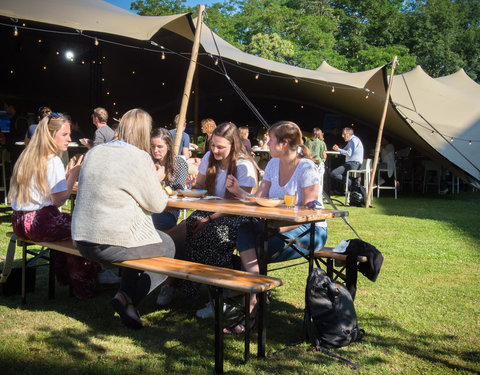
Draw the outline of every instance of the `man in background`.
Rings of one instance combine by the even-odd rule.
[[[93,142],[89,139],[86,138],[80,139],[80,143],[90,149],[100,144],[107,143],[113,139],[115,132],[109,127],[107,123],[108,119],[108,112],[103,107],[99,107],[94,109],[92,116],[92,123],[96,126],[97,130],[96,129]]]
[[[330,175],[337,184],[342,184],[338,191],[342,192],[345,185],[345,181],[348,170],[358,170],[363,162],[364,154],[364,149],[361,141],[354,133],[353,128],[345,127],[342,132],[342,137],[348,144],[342,149],[336,144],[332,147],[334,151],[336,151],[345,156],[345,163],[331,171]],[[348,181],[348,189],[350,189],[351,181]]]

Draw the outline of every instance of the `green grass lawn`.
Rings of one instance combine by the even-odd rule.
[[[367,331],[363,341],[334,351],[361,366],[357,374],[385,374],[390,373],[417,374],[480,373],[480,194],[471,193],[454,196],[373,199],[374,209],[350,208],[349,220],[363,239],[373,244],[383,253],[385,260],[377,281],[373,283],[360,274],[355,302],[360,327]],[[103,289],[91,300],[81,301],[69,296],[68,288],[57,286],[56,300],[47,300],[46,266],[37,270],[36,292],[28,294],[26,306],[21,304],[20,296],[0,297],[0,373],[5,374],[214,374],[213,320],[197,320],[194,312],[205,304],[206,292],[197,300],[178,298],[167,309],[157,309],[154,295],[149,296],[139,307],[146,327],[138,332],[125,329],[108,304],[115,289]],[[243,363],[243,337],[225,337],[225,372],[231,374],[331,374],[354,372],[349,367],[314,351],[308,344],[287,347],[303,338],[302,325],[307,264],[270,273],[285,280],[285,285],[275,290],[269,310],[267,332],[267,359],[256,359],[256,333],[252,341],[252,358],[247,365]],[[354,238],[353,232],[339,219],[329,221],[328,246],[335,246],[340,240]],[[0,210],[0,263],[4,261],[7,242],[4,232],[11,230],[10,209],[3,206]]]

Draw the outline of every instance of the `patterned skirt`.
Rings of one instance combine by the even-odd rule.
[[[66,240],[71,239],[71,216],[66,213],[62,213],[56,206],[49,206],[33,211],[13,211],[12,218],[13,230],[18,239],[29,240],[35,242],[46,242]],[[63,285],[71,285],[75,296],[80,299],[84,299],[94,296],[97,286],[97,277],[102,268],[98,263],[89,261],[81,257],[60,252],[56,252],[55,257],[55,272],[58,282]]]
[[[192,232],[192,226],[196,221],[204,218],[212,214],[211,212],[199,211],[195,211],[186,219],[187,238],[186,236],[185,252],[186,260],[199,263],[216,266],[223,267],[231,265],[232,261],[232,256],[236,246],[238,228],[243,223],[248,223],[250,218],[242,216],[227,216],[216,219],[208,223],[199,231],[195,233]],[[198,294],[199,285],[191,282],[183,282],[183,291],[189,295],[194,295]]]

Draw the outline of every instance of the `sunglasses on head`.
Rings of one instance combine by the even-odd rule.
[[[49,120],[48,121],[49,123],[51,119],[56,119],[63,118],[63,114],[61,113],[55,112],[51,112],[48,116]]]

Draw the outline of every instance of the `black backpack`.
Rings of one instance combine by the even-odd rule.
[[[356,314],[352,297],[346,288],[342,283],[336,281],[332,281],[321,268],[315,268],[308,277],[305,295],[305,323],[307,335],[312,344],[317,350],[346,362],[355,368],[359,367],[345,359],[333,354],[326,349],[346,346],[355,341],[360,340],[365,332],[358,327]]]
[[[352,206],[365,207],[367,193],[364,187],[356,180],[354,180],[351,185],[350,192],[350,197],[349,202],[351,207]]]

